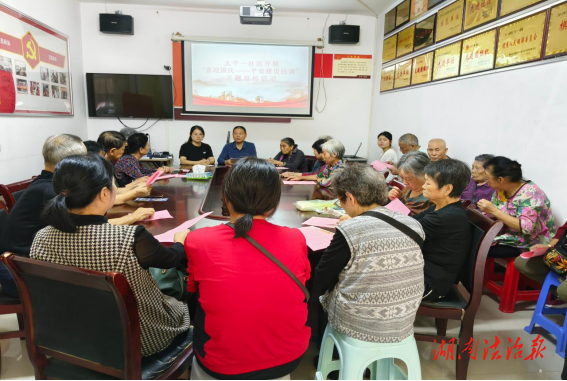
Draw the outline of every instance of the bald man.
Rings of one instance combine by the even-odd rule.
[[[435,162],[449,158],[447,155],[448,149],[446,146],[446,142],[442,139],[433,139],[429,141],[427,152],[432,162]]]

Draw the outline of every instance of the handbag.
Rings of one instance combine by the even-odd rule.
[[[273,262],[289,276],[298,286],[302,291],[305,296],[305,302],[308,302],[310,298],[310,295],[307,289],[295,275],[282,263],[255,240],[247,234],[243,237]],[[234,224],[230,223],[225,224],[235,230]]]
[[[182,271],[175,268],[163,269],[150,267],[149,269],[150,273],[156,282],[161,292],[165,295],[173,297],[178,300],[183,301],[188,299],[189,293],[187,289],[188,275],[186,271]]]
[[[555,273],[561,276],[567,275],[567,248],[565,244],[567,234],[567,230],[556,245],[548,250],[543,259],[546,265]]]

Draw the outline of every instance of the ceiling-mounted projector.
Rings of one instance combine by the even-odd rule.
[[[240,20],[241,24],[256,25],[272,25],[273,12],[275,8],[272,7],[272,5],[262,0],[258,0],[255,6],[240,6]]]

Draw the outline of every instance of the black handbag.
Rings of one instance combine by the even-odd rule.
[[[178,300],[182,301],[187,300],[189,293],[187,289],[188,274],[175,268],[166,269],[154,268],[150,267],[149,269],[150,273],[156,282],[161,292],[165,295],[173,297]]]

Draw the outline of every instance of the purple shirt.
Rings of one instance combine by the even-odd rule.
[[[493,193],[496,191],[490,187],[487,182],[482,185],[478,185],[471,177],[470,183],[460,197],[462,201],[466,200],[470,200],[475,206],[479,200],[484,199],[491,201]]]

